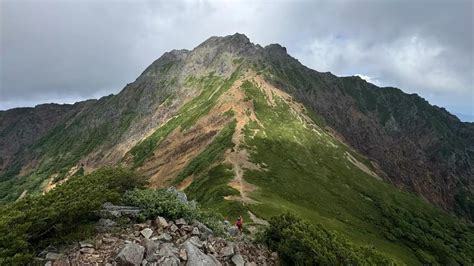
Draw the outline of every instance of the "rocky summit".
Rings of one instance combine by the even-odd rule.
[[[103,262],[141,263],[147,256],[146,242],[156,247],[169,264],[182,263],[195,257],[210,263],[260,262],[246,253],[247,241],[213,253],[188,239],[196,239],[204,232],[184,217],[156,218],[165,212],[172,216],[178,211],[165,207],[170,202],[160,191],[175,186],[179,200],[193,202],[193,207],[184,207],[179,212],[194,208],[202,208],[233,222],[241,216],[245,225],[245,233],[252,236],[261,231],[259,242],[278,254],[281,262],[307,264],[473,264],[474,172],[474,124],[463,122],[442,108],[433,106],[416,94],[407,94],[397,88],[376,86],[358,77],[339,77],[307,68],[294,58],[279,43],[262,46],[252,43],[244,34],[210,38],[191,50],[171,50],[156,60],[133,82],[125,86],[118,94],[69,105],[41,105],[34,108],[20,108],[0,112],[0,196],[2,212],[0,229],[24,222],[10,237],[17,239],[16,252],[12,245],[0,245],[0,256],[19,262],[29,261],[54,241],[67,242],[65,235],[75,239],[86,237],[73,230],[94,224],[94,228],[117,226],[124,221],[100,218],[98,207],[107,201],[113,202],[102,209],[116,214],[125,211],[156,222],[167,229],[162,231],[155,223],[136,231],[135,225],[121,231],[126,237],[99,231],[96,242],[112,237],[118,241],[103,244],[104,252],[95,243],[64,254],[72,263],[94,258]],[[36,224],[41,214],[48,216],[47,222]],[[79,214],[83,217],[78,221],[68,218]],[[233,252],[243,257],[222,256]],[[187,238],[179,243],[178,236]],[[148,210],[138,215],[139,209]]]

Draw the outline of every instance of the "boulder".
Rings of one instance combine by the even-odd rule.
[[[180,266],[179,259],[178,259],[174,257],[164,257],[158,261],[158,265],[163,266]]]
[[[240,266],[244,266],[245,263],[243,257],[239,254],[234,255],[231,259],[231,261],[235,264],[233,265]]]
[[[199,236],[200,234],[200,232],[198,228],[196,227],[194,227],[192,231],[191,235],[195,236]]]
[[[178,199],[179,200],[183,203],[188,203],[187,197],[185,193],[180,191],[179,190],[176,194],[176,195]]]
[[[175,187],[171,187],[167,189],[167,191],[172,193],[176,195],[176,197],[180,202],[184,203],[188,203],[187,197],[185,193],[177,190]]]
[[[180,249],[179,254],[179,258],[183,261],[187,261],[187,254],[185,249]]]
[[[92,248],[95,247],[91,244],[87,242],[80,242],[79,244],[81,248]]]
[[[79,251],[83,254],[93,254],[95,250],[94,248],[84,247],[85,248],[81,248]]]
[[[45,259],[48,260],[56,260],[64,256],[63,254],[53,252],[49,252],[45,255]]]
[[[49,253],[58,253],[58,249],[54,246],[50,245],[44,249],[44,250],[37,255],[41,258],[45,258],[45,256]]]
[[[158,228],[159,228],[163,229],[168,227],[169,225],[165,218],[164,218],[160,216],[158,216],[155,221],[156,224]]]
[[[198,228],[200,233],[201,233],[201,240],[206,240],[208,237],[213,235],[213,231],[210,229],[205,225],[198,221],[194,223],[194,226]]]
[[[113,220],[105,218],[101,218],[100,220],[99,218],[98,224],[97,222],[98,226],[107,227],[112,227],[116,226],[116,222],[113,221]]]
[[[175,220],[175,224],[179,226],[186,225],[187,225],[187,222],[182,218],[178,218],[180,219]]]
[[[178,249],[171,243],[163,243],[162,245],[161,243],[159,250],[158,255],[162,257],[176,257],[176,256],[178,253]]]
[[[203,243],[198,237],[194,236],[190,237],[186,242],[188,242],[199,248],[202,248],[203,247]]]
[[[164,233],[160,235],[157,238],[157,240],[165,241],[170,242],[168,241],[172,241],[172,239],[171,235],[167,233]]]
[[[114,237],[103,237],[102,240],[103,243],[108,244],[112,244],[118,241],[118,238]]]
[[[227,246],[223,248],[220,253],[221,253],[220,255],[224,257],[229,257],[229,258],[233,256],[234,254],[234,247],[232,246]]]
[[[191,232],[192,231],[194,227],[189,225],[184,225],[179,228],[187,232]]]
[[[140,212],[140,209],[136,207],[132,206],[124,206],[114,205],[111,203],[107,202],[102,205],[102,209],[99,213],[100,216],[104,218],[111,217],[109,216],[116,217],[120,217],[124,216],[127,217],[136,218]]]
[[[141,229],[140,234],[147,239],[149,239],[153,233],[153,230],[149,228],[146,228],[142,230]]]
[[[169,229],[171,232],[175,232],[179,229],[176,225],[172,224],[169,228]]]
[[[133,243],[127,243],[123,249],[121,250],[117,256],[116,260],[119,266],[120,265],[132,265],[137,266],[141,264],[145,252],[145,248],[143,246]]]
[[[157,251],[159,247],[159,243],[146,238],[141,241],[141,245],[145,248],[145,256],[146,260],[150,262],[155,261],[152,259],[155,253],[155,251]]]
[[[205,254],[197,247],[188,240],[184,243],[183,243],[182,247],[186,250],[187,256],[187,261],[186,265],[189,266],[198,266],[207,265],[211,266],[222,265],[213,257]]]
[[[240,231],[237,226],[233,225],[235,226],[232,226],[228,228],[228,232],[230,236],[234,237],[239,235]]]

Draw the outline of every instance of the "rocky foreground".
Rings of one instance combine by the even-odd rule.
[[[237,229],[233,226],[227,225],[225,235],[221,237],[215,236],[212,230],[199,221],[187,221],[183,219],[171,220],[159,216],[154,220],[149,220],[143,223],[126,223],[119,226],[119,222],[125,220],[130,221],[130,217],[136,217],[140,210],[132,207],[105,204],[101,215],[108,218],[101,218],[97,225],[98,234],[89,241],[81,242],[76,245],[65,248],[61,252],[50,246],[37,258],[37,262],[48,265],[192,265],[278,265],[278,257],[276,253],[270,251],[262,245],[253,243],[238,233]]]

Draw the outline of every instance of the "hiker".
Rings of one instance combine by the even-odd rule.
[[[240,215],[235,224],[238,228],[240,232],[241,233],[242,233],[243,221],[242,215],[241,217]]]

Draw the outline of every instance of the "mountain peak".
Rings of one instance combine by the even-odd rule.
[[[244,34],[240,33],[236,33],[232,35],[222,36],[213,36],[209,38],[200,45],[198,46],[224,43],[229,43],[245,45],[251,43],[249,38]]]
[[[274,44],[270,44],[266,46],[265,45],[265,49],[272,52],[275,52],[287,54],[287,52],[286,47],[282,46],[281,45],[277,43],[272,43]]]
[[[199,45],[196,49],[209,48],[216,48],[232,53],[238,53],[250,50],[257,46],[251,42],[249,38],[245,35],[240,33],[236,33],[232,35],[222,36],[215,36],[211,37]]]

